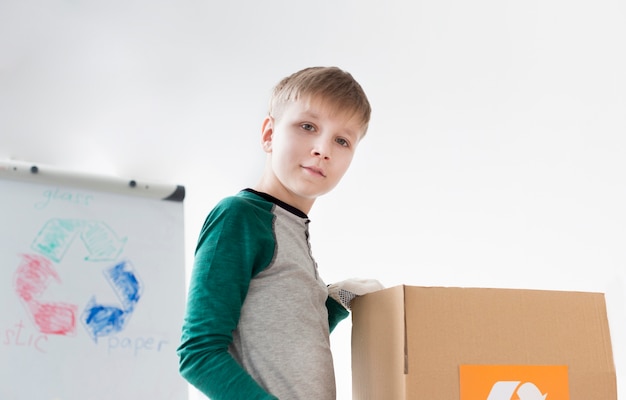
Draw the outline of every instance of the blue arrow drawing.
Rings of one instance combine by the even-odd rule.
[[[97,342],[98,337],[114,334],[123,330],[127,322],[142,294],[142,286],[136,275],[130,262],[123,261],[104,271],[105,276],[122,304],[122,308],[116,306],[100,304],[96,302],[95,296],[91,298],[84,311],[81,317],[83,323],[87,331],[95,342]]]
[[[117,295],[124,307],[124,311],[128,313],[133,311],[135,306],[139,300],[141,296],[142,287],[132,267],[131,263],[127,261],[124,261],[105,271],[105,274],[112,287],[116,290]]]
[[[86,307],[81,317],[84,325],[88,333],[97,344],[97,337],[105,336],[119,332],[124,328],[128,316],[124,311],[117,307],[98,304],[97,305],[95,297],[92,297]]]

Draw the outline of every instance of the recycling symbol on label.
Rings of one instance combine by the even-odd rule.
[[[510,400],[514,398],[518,398],[521,400],[546,400],[547,394],[543,394],[534,384],[529,382],[523,383],[519,381],[499,381],[494,384],[488,397],[487,400]]]
[[[116,261],[123,251],[127,238],[119,239],[113,230],[104,222],[54,218],[47,221],[30,246],[38,254],[22,254],[20,263],[15,275],[15,289],[18,296],[31,316],[35,324],[42,333],[61,335],[75,335],[79,305],[63,302],[45,301],[41,299],[48,286],[55,281],[63,284],[55,269],[55,264],[60,263],[68,250],[78,237],[88,252],[85,261],[92,262],[114,262],[103,270],[104,277],[120,301],[120,305],[100,304],[95,295],[91,297],[80,315],[80,319],[87,332],[95,343],[99,337],[114,334],[123,330],[134,310],[141,296],[143,287],[129,260]]]

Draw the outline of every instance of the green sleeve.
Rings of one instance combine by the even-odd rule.
[[[272,259],[275,243],[271,230],[271,213],[258,212],[244,199],[233,197],[223,200],[209,215],[200,234],[188,293],[186,313],[183,324],[181,344],[178,349],[180,374],[190,383],[213,400],[254,400],[277,399],[268,393],[250,376],[228,352],[228,347],[233,340],[232,333],[237,326],[242,306],[248,290],[251,278],[267,266]]]
[[[349,316],[349,311],[342,305],[331,297],[328,297],[326,301],[326,305],[328,312],[328,317],[330,332],[332,332],[339,322],[340,322]]]

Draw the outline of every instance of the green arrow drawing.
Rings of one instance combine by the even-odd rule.
[[[115,260],[121,254],[127,240],[127,238],[119,239],[115,233],[108,225],[103,222],[95,221],[90,221],[85,224],[81,234],[81,238],[89,252],[89,256],[85,260],[92,261],[102,261]]]
[[[108,225],[100,221],[86,221],[71,219],[62,219],[56,218],[48,221],[43,227],[33,242],[31,246],[34,250],[43,255],[56,262],[60,262],[78,234],[90,255],[84,258],[88,261],[113,261],[121,254],[128,238],[120,239]]]
[[[79,232],[83,224],[81,220],[65,219],[51,219],[46,223],[38,234],[31,246],[36,251],[54,261],[59,262],[63,257]]]

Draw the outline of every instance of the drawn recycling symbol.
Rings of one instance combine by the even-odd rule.
[[[119,239],[113,230],[105,222],[55,218],[46,222],[30,246],[38,254],[23,254],[15,276],[15,290],[41,333],[63,335],[71,335],[75,333],[79,305],[75,304],[41,300],[48,286],[53,283],[63,284],[55,268],[55,264],[61,263],[68,249],[80,239],[89,254],[84,259],[88,262],[114,262],[103,270],[104,277],[115,293],[121,305],[101,304],[97,302],[95,294],[88,301],[80,317],[81,322],[94,342],[100,337],[110,335],[123,330],[142,294],[142,285],[129,260],[115,262],[124,250],[127,239]]]

